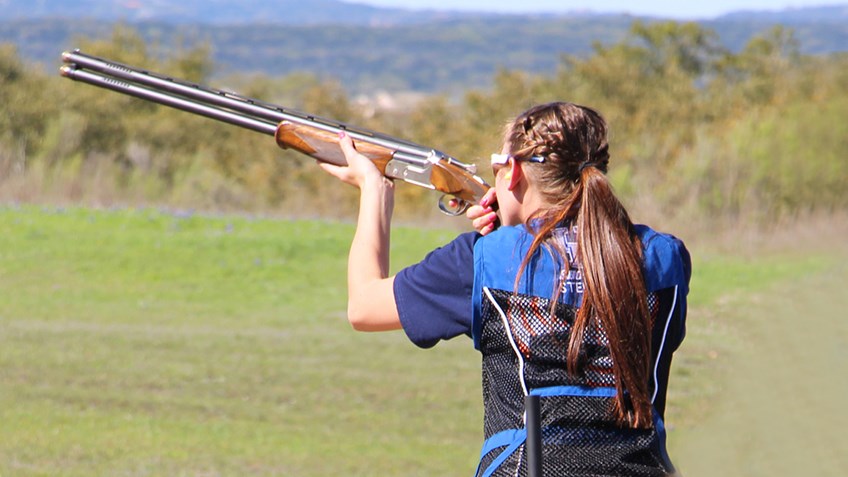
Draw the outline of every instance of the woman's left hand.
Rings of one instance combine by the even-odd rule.
[[[347,162],[347,166],[340,166],[328,163],[319,163],[319,166],[325,171],[331,175],[346,183],[362,189],[365,184],[374,181],[378,181],[387,180],[372,161],[365,156],[356,151],[352,138],[343,132],[339,132],[339,144]]]

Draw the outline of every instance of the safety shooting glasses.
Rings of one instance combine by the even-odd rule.
[[[494,172],[497,176],[497,168],[507,164],[510,158],[519,161],[534,163],[544,163],[546,159],[542,156],[532,156],[525,158],[518,158],[510,154],[505,154],[495,153],[491,155],[491,164]]]

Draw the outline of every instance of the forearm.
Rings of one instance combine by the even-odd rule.
[[[383,177],[364,185],[361,190],[360,205],[356,230],[351,246],[348,267],[348,285],[350,290],[354,291],[368,281],[388,277],[389,261],[390,229],[394,198],[393,184]]]
[[[361,187],[360,206],[356,231],[351,246],[348,263],[348,318],[355,329],[366,331],[378,331],[398,328],[397,314],[393,297],[392,284],[393,280],[389,277],[389,260],[390,234],[394,197],[394,186],[390,180],[380,177],[369,181]]]

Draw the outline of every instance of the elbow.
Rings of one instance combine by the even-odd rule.
[[[360,307],[356,306],[354,302],[349,302],[347,312],[348,322],[355,331],[369,331],[370,329],[369,324],[370,322],[368,313]]]
[[[396,306],[390,280],[380,280],[349,292],[347,306],[347,314],[348,322],[354,330],[367,332],[396,330],[401,328],[399,317]]]
[[[378,307],[374,307],[372,303],[360,301],[358,304],[354,302],[349,303],[347,312],[348,322],[354,330],[362,332],[373,332],[394,330],[402,328],[397,314]]]

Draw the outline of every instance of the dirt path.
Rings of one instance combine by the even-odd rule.
[[[799,273],[800,277],[771,288],[766,292],[739,301],[727,317],[738,325],[741,346],[733,352],[721,385],[721,396],[707,419],[693,427],[673,458],[685,477],[716,476],[848,476],[848,411],[845,404],[848,399],[848,262],[845,254],[839,254],[828,271],[812,274]]]

